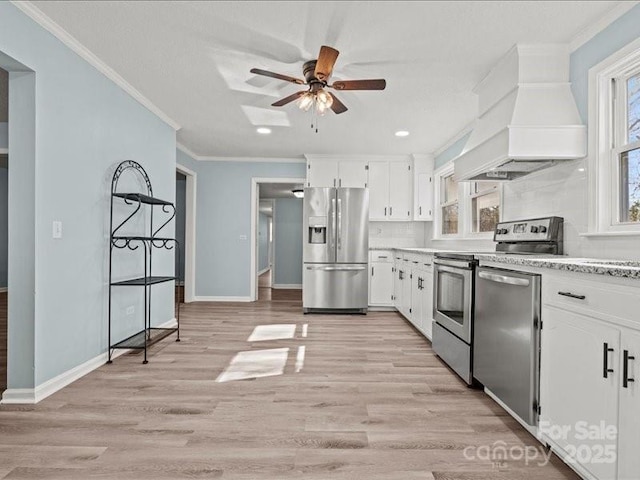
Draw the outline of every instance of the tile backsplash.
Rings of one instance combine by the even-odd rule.
[[[388,246],[407,247],[421,247],[425,245],[425,238],[426,222],[369,222],[369,243],[370,247],[384,247]]]

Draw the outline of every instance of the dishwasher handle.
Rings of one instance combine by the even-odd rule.
[[[528,287],[530,284],[530,280],[525,278],[515,277],[499,274],[486,272],[484,271],[479,271],[478,275],[480,278],[498,283],[508,284],[510,285]]]

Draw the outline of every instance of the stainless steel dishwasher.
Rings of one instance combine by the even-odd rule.
[[[537,425],[538,413],[539,385],[540,327],[540,303],[541,299],[539,275],[510,270],[487,267],[479,267],[476,271],[476,276],[473,365],[474,377],[524,421],[531,426]]]

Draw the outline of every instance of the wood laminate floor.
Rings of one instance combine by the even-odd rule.
[[[254,303],[186,304],[182,313],[182,342],[176,344],[171,337],[153,347],[149,365],[142,365],[138,355],[123,355],[34,406],[0,406],[0,479],[148,479],[211,478],[243,480],[265,479],[408,480],[418,479],[459,480],[575,479],[579,478],[555,457],[543,467],[541,455],[527,464],[524,459],[508,458],[498,463],[476,456],[478,447],[506,446],[516,453],[527,447],[541,451],[541,446],[483,392],[467,388],[434,354],[429,344],[396,313],[372,313],[366,316],[302,315],[300,299],[279,299]],[[247,379],[222,382],[216,380],[235,377]]]

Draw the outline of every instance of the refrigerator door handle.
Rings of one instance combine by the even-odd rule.
[[[330,250],[333,252],[335,248],[336,228],[336,199],[332,197],[331,202],[331,221],[332,231],[330,237]]]
[[[307,266],[306,269],[308,270],[331,271],[361,271],[366,269],[366,266]]]
[[[342,234],[342,200],[338,197],[337,204],[337,247],[339,250],[341,249],[342,239],[341,240]]]

